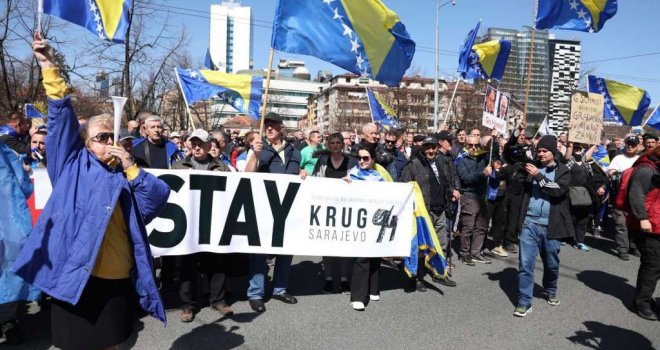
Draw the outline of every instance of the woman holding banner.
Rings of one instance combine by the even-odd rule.
[[[368,300],[375,301],[380,300],[379,280],[380,258],[356,258],[353,265],[351,285],[351,304],[354,310],[363,311]],[[353,181],[386,181],[374,168],[376,156],[376,144],[370,144],[360,143],[357,148],[357,155],[358,165],[351,168],[344,180],[350,183]]]
[[[134,320],[133,311],[138,297],[142,308],[164,322],[165,314],[152,271],[152,259],[144,225],[157,216],[166,203],[170,191],[168,185],[137,167],[129,153],[123,148],[114,145],[113,117],[99,116],[91,118],[82,133],[63,79],[55,63],[53,51],[37,31],[33,45],[34,54],[42,69],[44,88],[49,99],[47,152],[50,158],[46,168],[52,185],[52,193],[38,221],[14,265],[13,270],[27,282],[53,297],[51,316],[52,340],[56,347],[64,349],[88,349],[115,348],[131,335]]]
[[[349,169],[351,169],[356,165],[355,159],[344,154],[343,152],[344,138],[341,133],[336,133],[328,136],[326,149],[322,149],[315,152],[312,157],[318,159],[312,173],[312,176],[329,178],[340,179],[346,176]],[[323,257],[323,263],[325,278],[325,282],[323,292],[328,294],[333,292],[333,271],[335,266],[339,264],[341,282],[340,287],[342,293],[349,293],[348,272],[350,265],[350,258],[334,257]]]

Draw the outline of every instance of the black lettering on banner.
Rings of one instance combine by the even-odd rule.
[[[161,248],[169,248],[174,247],[180,243],[184,238],[187,230],[187,221],[186,214],[182,207],[176,204],[167,202],[158,217],[161,218],[173,220],[174,226],[171,232],[163,232],[156,229],[153,229],[148,238],[150,245]],[[168,184],[168,185],[173,191],[177,192],[181,189],[185,182],[181,177],[170,174],[165,174],[158,177],[161,180]]]
[[[358,210],[357,217],[357,226],[360,228],[364,228],[366,227],[367,219],[367,210],[363,208],[362,208]]]
[[[233,235],[243,235],[247,236],[249,246],[260,246],[260,241],[253,196],[251,184],[251,180],[247,178],[242,178],[239,182],[230,206],[225,225],[222,234],[219,245],[224,246],[230,245]],[[245,222],[238,222],[238,218],[240,214],[242,208],[244,210]]]
[[[320,224],[318,218],[318,213],[321,207],[322,206],[317,206],[311,205],[310,221],[310,225],[313,225],[320,226]]]
[[[342,209],[342,225],[345,229],[346,228],[350,227],[352,216],[352,208],[348,208],[344,207]],[[348,215],[346,212],[348,209]]]
[[[331,206],[328,206],[326,212],[326,221],[325,226],[330,226],[335,227],[336,225],[335,214],[336,216],[336,208]],[[330,221],[332,221],[332,225],[331,226]]]
[[[271,247],[283,247],[283,239],[286,220],[296,195],[300,186],[300,183],[289,183],[286,190],[283,201],[280,204],[279,195],[276,182],[271,180],[264,180],[265,187],[269,202],[273,218],[273,225],[272,240]]]
[[[190,190],[200,190],[199,221],[199,235],[198,244],[210,244],[210,235],[211,227],[214,191],[225,191],[226,187],[226,176],[215,176],[191,174],[190,177]]]

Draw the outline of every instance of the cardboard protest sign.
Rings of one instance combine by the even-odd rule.
[[[591,145],[600,144],[603,127],[604,99],[602,95],[598,94],[582,92],[579,91],[572,94],[571,101],[571,107],[570,126],[568,138],[569,142],[583,143]]]

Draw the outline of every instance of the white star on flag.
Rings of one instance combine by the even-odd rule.
[[[336,0],[323,0],[323,4],[324,2],[325,4],[330,5],[331,3],[335,1]]]
[[[98,13],[94,13],[94,18],[95,22],[100,22],[101,20],[101,19]]]
[[[356,57],[357,65],[360,69],[362,65],[362,64],[364,61],[360,55],[357,55]]]
[[[191,77],[196,78],[198,77],[198,75],[196,71],[192,71],[190,74]]]
[[[591,20],[590,18],[586,18],[585,21],[586,26],[590,27],[591,25]]]
[[[103,26],[99,23],[98,22],[96,29],[97,32],[102,33],[103,31]]]
[[[351,28],[346,25],[346,24],[342,22],[342,26],[344,29],[343,35],[348,35],[349,37],[351,36],[353,32]]]
[[[360,46],[358,42],[357,37],[353,40],[351,40],[351,44],[352,46],[351,51],[355,53],[358,53],[358,49]]]
[[[585,9],[579,9],[581,10],[577,13],[579,18],[585,18],[588,13],[585,11],[583,10]]]
[[[243,107],[243,103],[242,99],[236,99],[234,103],[237,108],[242,109]]]
[[[98,8],[96,6],[95,2],[92,0],[90,0],[89,3],[90,7],[90,11],[95,12],[96,12]]]
[[[574,1],[570,3],[570,6],[571,10],[577,10],[578,6],[578,3],[574,0],[572,0]]]
[[[340,15],[338,13],[338,8],[334,8],[334,14],[333,19],[336,19],[340,20],[344,17]]]

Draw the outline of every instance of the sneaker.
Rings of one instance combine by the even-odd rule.
[[[459,257],[460,262],[468,266],[475,266],[475,263],[472,258],[468,255],[464,256]]]
[[[456,286],[456,282],[452,280],[448,277],[441,277],[435,278],[437,277],[432,277],[433,282],[449,287],[454,287]]]
[[[491,253],[497,256],[502,257],[508,257],[509,255],[505,249],[500,245],[491,250]]]
[[[341,281],[340,285],[341,293],[345,295],[350,294],[350,287],[348,281]]]
[[[179,316],[181,322],[186,323],[193,321],[194,317],[194,313],[192,309],[183,309],[185,310],[181,310],[181,312]]]
[[[354,310],[359,311],[363,311],[365,310],[365,306],[364,303],[360,302],[352,302],[351,305]]]
[[[370,295],[369,297],[371,301],[380,301],[380,296],[378,295]]]
[[[547,301],[549,305],[554,306],[558,306],[560,303],[560,301],[557,295],[549,295]]]
[[[619,251],[618,254],[618,256],[621,260],[625,261],[629,261],[629,257],[628,253],[623,251]]]
[[[426,292],[427,290],[423,282],[419,280],[417,280],[415,284],[415,287],[416,291],[421,292]]]
[[[594,229],[593,236],[596,238],[602,238],[601,234],[602,230],[603,229],[599,226]]]
[[[576,248],[584,252],[588,252],[589,251],[589,247],[586,244],[582,243],[577,243]]]
[[[508,244],[510,245],[506,245],[505,250],[509,252],[510,253],[514,254],[518,253],[518,246],[515,244]]]
[[[322,291],[325,294],[329,294],[333,293],[333,285],[332,280],[326,280]]]
[[[532,309],[531,305],[521,305],[517,307],[516,307],[514,311],[513,315],[519,317],[524,317],[529,313],[533,310]]]
[[[475,263],[486,264],[491,264],[492,262],[492,261],[486,258],[481,254],[479,254],[472,257],[472,261]]]

